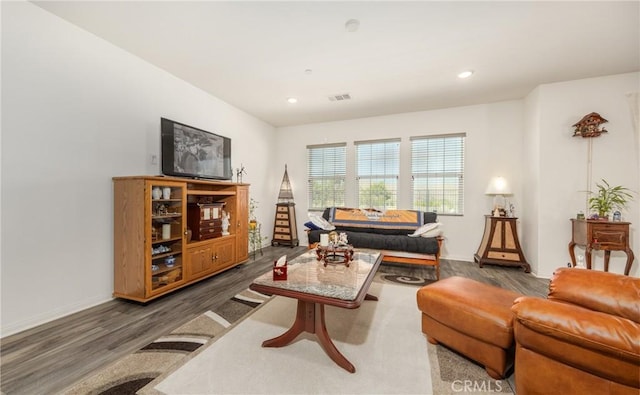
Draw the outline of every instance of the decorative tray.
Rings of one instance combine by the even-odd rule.
[[[329,264],[344,264],[348,267],[351,260],[353,260],[354,250],[352,245],[338,245],[320,246],[320,245],[316,248],[317,260],[323,261],[325,267]]]

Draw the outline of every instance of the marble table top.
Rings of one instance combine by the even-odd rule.
[[[353,258],[348,267],[343,264],[330,264],[325,267],[323,262],[317,259],[317,252],[313,249],[288,262],[287,273],[287,280],[280,280],[274,281],[272,272],[270,271],[257,278],[252,282],[255,284],[330,298],[351,301],[355,300],[374,268],[380,257],[380,253],[372,250],[356,250]]]

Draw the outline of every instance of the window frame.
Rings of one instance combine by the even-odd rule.
[[[381,210],[392,209],[397,209],[399,201],[399,191],[401,164],[401,138],[388,139],[357,141],[354,142],[355,150],[355,176],[356,181],[355,200],[358,208],[373,208]],[[395,185],[392,190],[392,199],[391,204],[387,204],[385,199],[383,206],[379,204],[373,204],[374,195],[369,194],[369,199],[365,202],[362,201],[361,190],[361,184],[363,180],[369,180],[369,189],[371,190],[373,180],[380,180],[384,185],[384,190],[388,191],[388,182]],[[377,146],[375,145],[385,145],[385,162],[383,166],[384,171],[381,173],[374,173],[373,169],[375,157],[371,152],[368,158],[361,158],[361,154],[365,154],[361,150],[361,148]],[[387,144],[395,144],[395,151],[394,156],[386,158]],[[368,161],[370,169],[368,173],[364,172],[360,167],[363,160]],[[387,169],[391,168],[396,165],[395,172],[387,172]],[[391,162],[387,163],[387,158]]]
[[[464,194],[465,150],[466,133],[445,134],[410,137],[411,144],[410,155],[410,192],[411,206],[414,210],[435,211],[440,215],[459,216],[464,215]],[[426,169],[422,168],[417,169],[414,159],[417,154],[435,157],[441,157],[442,166],[438,166],[436,161],[432,167],[426,162]],[[415,142],[427,140],[432,141],[441,140],[442,148],[429,150],[429,148],[418,150]],[[416,195],[420,191],[426,195],[425,205],[418,205]],[[440,191],[429,191],[430,180],[435,180],[435,185],[440,184]],[[416,188],[416,183],[421,179],[427,188]],[[448,149],[446,140],[461,139],[456,142],[452,142],[453,146]],[[432,197],[439,199],[442,204],[429,203]],[[446,202],[451,200],[452,195],[456,203],[448,207]],[[455,185],[453,194],[451,190],[451,183],[446,182],[451,179]],[[454,211],[450,211],[450,207],[454,207]],[[423,160],[428,161],[425,157]]]
[[[307,145],[307,197],[308,211],[322,211],[327,207],[337,206],[344,207],[346,203],[346,188],[347,142],[343,143],[322,144],[314,145]],[[316,180],[321,180],[323,185],[322,191],[324,195],[320,200],[320,206],[316,206],[312,203],[318,199],[313,197],[315,189],[313,185]],[[322,150],[322,164],[316,163],[312,163],[312,154],[313,150]],[[333,163],[325,170],[326,163],[323,162],[328,159]],[[312,173],[312,167],[319,168],[323,168],[318,172]],[[332,180],[334,187],[330,190],[325,188],[331,183]],[[335,188],[336,183],[343,186],[339,189]],[[342,194],[342,201],[338,198]]]

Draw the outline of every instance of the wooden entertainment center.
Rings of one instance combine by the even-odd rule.
[[[133,176],[129,177],[114,177],[114,297],[146,302],[158,297],[236,266],[248,259],[248,205],[249,185],[222,181],[210,181],[162,176]],[[228,235],[220,233],[223,211],[230,216]]]

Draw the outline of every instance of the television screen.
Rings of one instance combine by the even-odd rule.
[[[231,157],[231,139],[161,117],[161,140],[162,162],[162,173],[166,175],[199,178],[232,180]]]

